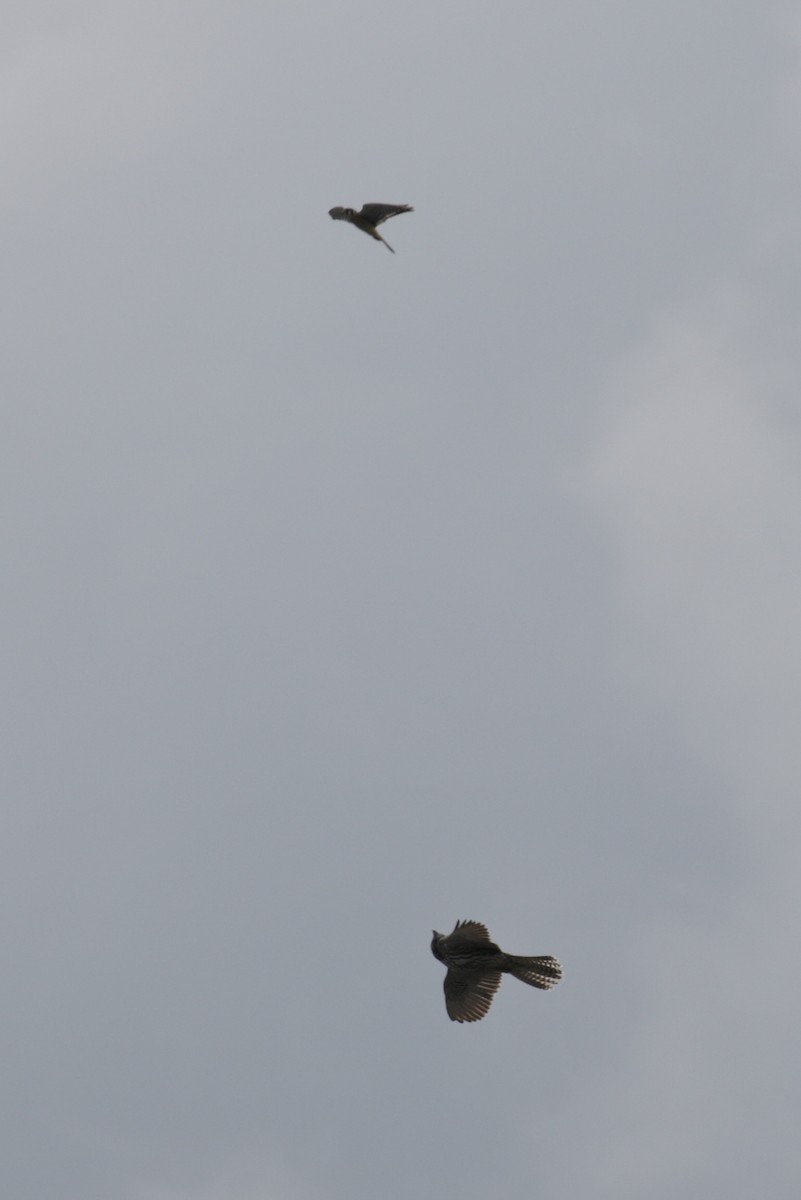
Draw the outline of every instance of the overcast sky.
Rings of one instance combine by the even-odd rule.
[[[10,1200],[550,1200],[797,1200],[801,1179],[798,928],[801,905],[801,9],[789,0],[409,0],[399,3],[218,0],[6,0],[0,61],[3,349],[0,357],[3,713],[1,1193]],[[481,919],[507,950],[558,955],[566,978],[549,994],[507,980],[482,1024],[450,1023],[429,938],[459,918]],[[372,200],[415,205],[385,228],[396,256],[326,212]]]

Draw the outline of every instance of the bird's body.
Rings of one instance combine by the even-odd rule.
[[[333,220],[345,220],[377,240],[382,242],[391,252],[395,253],[393,249],[377,230],[377,226],[391,217],[405,213],[414,211],[412,206],[406,205],[395,205],[376,203],[362,205],[361,210],[357,211],[351,208],[337,206],[328,211]]]
[[[444,982],[446,1006],[450,1019],[459,1022],[471,1022],[481,1020],[488,1011],[505,972],[532,986],[545,990],[555,986],[562,977],[562,969],[558,961],[550,956],[518,956],[506,954],[492,941],[485,926],[475,921],[458,921],[449,936],[434,932],[431,947],[433,955],[448,967]]]

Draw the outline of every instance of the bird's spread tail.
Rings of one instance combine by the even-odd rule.
[[[562,969],[560,963],[554,958],[550,956],[537,956],[533,957],[506,955],[505,970],[516,978],[532,986],[546,990],[555,986],[562,977]]]

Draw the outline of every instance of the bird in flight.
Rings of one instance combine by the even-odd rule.
[[[489,1010],[504,972],[532,986],[546,990],[556,985],[562,977],[561,964],[551,956],[526,957],[506,954],[492,941],[486,927],[477,921],[457,921],[453,931],[447,936],[434,931],[431,946],[433,955],[447,967],[444,985],[446,1008],[451,1021],[474,1022],[482,1019]]]
[[[377,230],[377,226],[394,216],[414,211],[412,206],[406,205],[396,205],[377,203],[369,203],[362,206],[361,210],[357,212],[352,208],[337,206],[328,211],[331,219],[347,221],[375,239],[381,241],[391,252],[395,253],[393,249]]]

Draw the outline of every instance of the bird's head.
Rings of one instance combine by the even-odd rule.
[[[432,930],[433,934],[431,945],[431,949],[434,956],[440,961],[444,961],[444,957],[441,948],[441,944],[444,939],[444,935]]]
[[[336,206],[329,210],[329,215],[332,219],[339,220],[348,220],[355,214],[353,209],[340,206]]]

